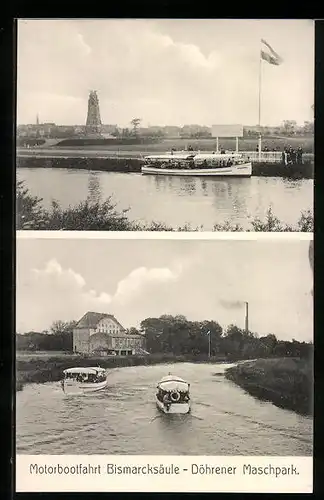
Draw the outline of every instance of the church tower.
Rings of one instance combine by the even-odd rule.
[[[86,124],[86,134],[90,135],[101,136],[101,122],[99,104],[99,100],[97,95],[97,91],[90,91],[88,102],[88,110]]]

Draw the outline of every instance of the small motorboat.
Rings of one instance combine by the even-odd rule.
[[[77,367],[73,368],[70,368],[63,371],[64,377],[61,382],[62,389],[65,394],[74,395],[100,391],[106,387],[107,383],[107,374],[105,369],[100,367]]]
[[[170,374],[161,379],[157,386],[156,401],[157,407],[166,414],[187,414],[190,410],[190,393],[189,395],[190,384],[181,378]]]

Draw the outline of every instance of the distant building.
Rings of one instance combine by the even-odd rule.
[[[141,352],[144,348],[145,338],[141,335],[128,334],[123,326],[117,320],[113,315],[104,313],[91,312],[87,312],[79,321],[73,331],[73,350],[75,353],[104,355],[129,355]]]
[[[166,137],[173,138],[179,138],[180,136],[181,128],[176,126],[165,126],[164,129],[164,133]]]
[[[113,134],[117,132],[118,132],[118,128],[117,124],[102,124],[101,128],[101,132],[107,134]]]

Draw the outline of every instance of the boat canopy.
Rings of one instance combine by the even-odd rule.
[[[221,159],[238,158],[242,158],[242,154],[236,153],[223,153],[225,154],[217,153],[206,153],[204,154],[199,154],[195,155],[194,160],[202,160]]]
[[[179,377],[170,375],[167,376],[162,378],[158,384],[158,388],[161,388],[162,390],[169,391],[173,391],[186,392],[189,390],[190,384],[185,381]]]
[[[193,159],[196,155],[196,153],[191,153],[185,152],[187,153],[177,154],[153,155],[147,156],[146,155],[145,160],[159,160],[163,161],[170,160],[188,160]]]
[[[62,372],[65,374],[69,374],[67,373],[74,374],[97,374],[106,372],[107,371],[103,368],[97,367],[76,367],[72,368],[66,369]]]

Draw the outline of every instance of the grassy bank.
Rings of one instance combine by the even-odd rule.
[[[260,359],[239,364],[226,370],[225,377],[240,386],[250,394],[258,399],[270,401],[277,406],[294,411],[301,414],[308,415],[312,414],[313,369],[311,361],[297,358],[280,358],[278,359]]]
[[[120,367],[141,366],[182,362],[208,362],[215,363],[231,361],[223,356],[208,358],[205,356],[176,356],[172,354],[155,354],[143,356],[136,355],[132,356],[92,357],[85,357],[62,353],[62,356],[37,356],[30,354],[30,356],[21,356],[17,355],[16,366],[16,390],[20,391],[26,383],[35,383],[56,382],[61,380],[63,370],[74,366],[100,366],[107,369],[112,369]]]
[[[17,230],[62,230],[115,231],[205,231],[203,224],[193,228],[189,223],[175,228],[157,221],[146,223],[131,221],[127,216],[128,208],[119,212],[116,208],[116,204],[110,196],[105,202],[91,202],[87,200],[76,205],[63,208],[54,200],[49,210],[44,209],[42,205],[42,199],[31,195],[21,180],[17,186],[17,213],[16,226]],[[214,224],[212,231],[218,231],[231,232],[236,231],[285,232],[313,232],[313,213],[309,210],[301,211],[295,225],[286,224],[274,215],[270,206],[263,219],[256,217],[250,221],[250,227],[244,228],[238,224],[233,224],[228,221]]]
[[[88,140],[87,148],[98,148],[98,144],[106,149],[116,149],[116,145],[120,151],[135,150],[144,150],[148,152],[170,151],[172,147],[181,150],[185,149],[190,145],[196,150],[214,150],[216,146],[216,138],[202,138],[198,139],[190,138],[167,138],[154,141],[142,138],[142,140],[126,139],[122,141],[115,140],[107,141],[97,141],[93,145]],[[270,149],[277,149],[282,151],[284,147],[291,145],[294,148],[302,147],[305,152],[313,152],[314,148],[314,137],[310,136],[299,137],[270,136],[262,138],[262,148],[267,147]],[[258,137],[245,137],[239,139],[239,149],[247,151],[255,151],[258,144]],[[219,140],[219,147],[234,151],[236,147],[236,138],[224,138]],[[72,147],[72,143],[76,147],[80,147],[80,140],[70,141],[72,140],[63,140],[56,145],[59,147]]]
[[[134,157],[133,158],[123,157],[100,158],[94,156],[85,158],[79,157],[42,158],[41,156],[17,157],[17,166],[20,168],[64,168],[121,173],[141,173],[142,159]],[[314,178],[314,165],[312,161],[305,158],[304,164],[287,166],[279,162],[272,163],[266,162],[253,162],[252,167],[252,176],[295,178]]]

